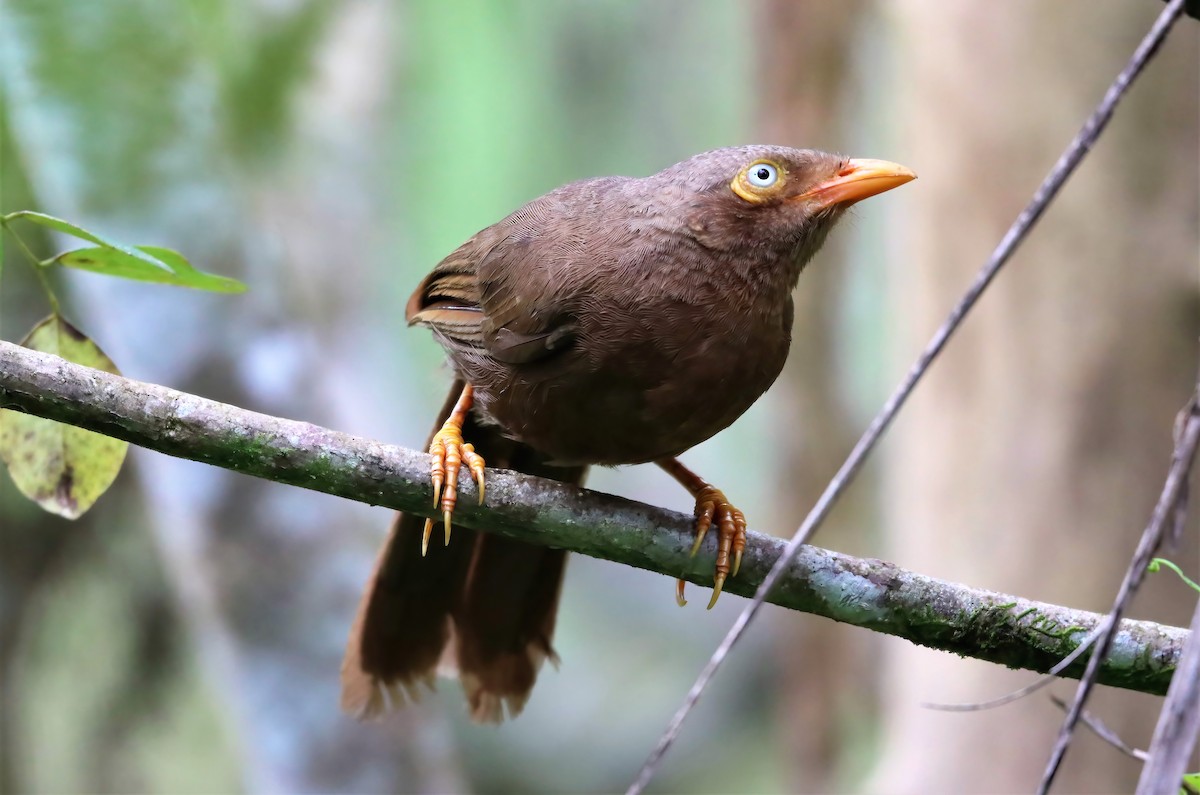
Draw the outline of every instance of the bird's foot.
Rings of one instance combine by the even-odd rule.
[[[451,520],[457,500],[457,484],[459,471],[465,461],[478,487],[479,503],[483,502],[485,493],[484,458],[476,452],[472,444],[463,442],[462,428],[473,401],[473,388],[468,384],[464,389],[452,412],[441,428],[434,436],[429,448],[431,457],[431,478],[433,487],[434,505],[441,507],[444,529],[444,543],[448,546],[451,535]],[[422,556],[426,554],[434,520],[427,519],[424,528],[422,543]]]
[[[712,609],[717,601],[728,576],[737,576],[746,542],[747,523],[743,512],[733,505],[720,489],[706,483],[696,494],[695,525],[696,538],[690,553],[694,557],[697,553],[710,527],[716,523],[718,538],[718,548],[714,570],[714,586],[708,609]],[[683,596],[684,581],[680,579],[677,585],[677,601],[681,606],[687,603]],[[732,566],[729,560],[732,554]]]
[[[703,480],[676,459],[666,459],[657,463],[690,491],[696,502],[694,527],[696,535],[690,555],[696,555],[710,527],[717,525],[718,547],[714,571],[714,590],[708,606],[709,610],[716,604],[726,579],[738,573],[746,543],[747,523],[743,512],[734,506],[721,490]],[[681,607],[687,603],[684,597],[685,581],[679,578],[676,590],[676,601]]]

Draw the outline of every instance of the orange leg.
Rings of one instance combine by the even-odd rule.
[[[484,499],[484,458],[475,452],[472,444],[463,442],[462,427],[473,403],[473,387],[468,384],[464,388],[454,408],[442,427],[434,436],[429,449],[432,458],[431,471],[435,506],[441,505],[444,527],[445,545],[449,544],[451,533],[451,519],[457,500],[457,484],[460,468],[465,461],[477,484],[480,504]],[[422,542],[422,556],[426,553],[433,526],[433,519],[426,519]]]
[[[691,551],[692,557],[696,554],[710,526],[716,521],[718,536],[718,549],[715,566],[714,589],[708,608],[712,608],[716,603],[727,577],[738,573],[746,541],[747,524],[743,513],[729,502],[723,492],[707,482],[682,464],[677,458],[659,460],[655,462],[689,491],[696,501],[695,514],[695,524],[696,538]],[[680,607],[687,603],[684,597],[685,581],[681,579],[677,582],[676,598]],[[729,561],[731,553],[733,557],[732,568]]]

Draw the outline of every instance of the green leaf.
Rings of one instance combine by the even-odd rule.
[[[135,258],[110,248],[88,248],[67,252],[43,263],[47,265],[57,263],[61,265],[123,278],[226,293],[240,293],[246,290],[245,285],[234,279],[197,270],[179,253],[169,249],[151,246],[138,246],[138,250],[154,257],[156,261],[163,263],[169,270],[147,264],[141,259]]]
[[[62,219],[32,211],[17,211],[4,216],[5,223],[18,219],[24,219],[69,235],[91,242],[103,245],[109,245],[104,240],[84,229]]]
[[[169,270],[169,266],[144,249],[132,247],[105,238],[62,219],[33,211],[17,211],[3,216],[3,221],[7,223],[17,219],[24,219],[55,230],[121,253],[161,270]]]
[[[0,460],[4,461],[15,484],[22,493],[47,511],[72,519],[79,518],[109,488],[119,471],[126,455],[128,443],[75,427],[10,410],[0,410]],[[70,361],[119,375],[116,365],[93,342],[58,315],[52,315],[37,325],[22,342],[25,347],[58,355]]]
[[[1184,774],[1182,782],[1193,791],[1200,790],[1200,772],[1196,773]],[[1187,795],[1188,790],[1181,787],[1180,790],[1181,795]]]

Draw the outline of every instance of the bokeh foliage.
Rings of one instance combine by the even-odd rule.
[[[154,0],[0,0],[0,66],[4,127],[1,211],[40,209],[125,241],[150,242],[180,250],[201,270],[237,277],[251,288],[244,297],[196,295],[144,285],[110,286],[85,273],[61,278],[65,305],[128,373],[238,403],[417,445],[446,382],[432,341],[403,332],[400,307],[421,275],[464,238],[534,196],[571,179],[607,173],[645,174],[702,149],[745,141],[758,102],[752,81],[754,19],[736,0],[654,3],[461,2]],[[22,697],[0,726],[0,780],[38,791],[144,791],[417,789],[448,781],[486,792],[621,788],[736,605],[710,615],[675,610],[667,582],[581,560],[573,562],[558,635],[565,672],[547,672],[525,717],[500,732],[482,732],[454,719],[455,751],[420,755],[458,708],[453,686],[425,712],[428,740],[408,743],[405,728],[360,729],[335,714],[336,663],[353,603],[387,516],[137,455],[113,496],[69,532],[24,508],[6,479],[0,485],[0,588],[15,595],[1,606],[4,687],[19,686]],[[715,706],[662,779],[668,787],[778,789],[779,764],[770,743],[764,662],[749,654],[708,701]],[[13,339],[45,312],[35,288],[9,251],[0,292],[0,334]],[[598,473],[593,485],[687,509],[687,497],[644,473]],[[705,453],[711,473],[752,502],[763,489],[739,463],[742,447],[717,445]],[[59,253],[65,241],[29,235],[39,257]]]

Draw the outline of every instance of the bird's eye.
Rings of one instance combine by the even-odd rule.
[[[788,175],[784,167],[773,161],[764,159],[752,162],[741,170],[730,184],[732,191],[743,200],[752,204],[761,204],[769,202],[780,196],[787,181]]]
[[[751,166],[747,172],[746,177],[748,183],[753,186],[759,188],[770,188],[778,181],[778,171],[775,166],[765,163],[759,163]]]

